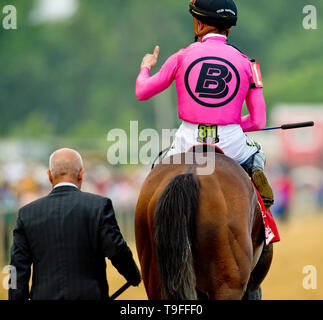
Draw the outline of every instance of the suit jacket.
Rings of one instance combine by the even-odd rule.
[[[11,265],[16,268],[17,289],[9,289],[9,300],[25,300],[29,298],[33,300],[72,300],[76,299],[93,300],[108,298],[108,285],[106,275],[106,268],[105,257],[109,258],[118,271],[131,283],[137,285],[140,281],[140,273],[133,259],[132,254],[121,233],[116,220],[111,200],[107,198],[92,194],[83,192],[73,186],[62,186],[53,189],[49,195],[33,202],[20,209],[13,235],[13,245],[11,251]],[[31,265],[33,265],[32,285],[30,293],[28,284],[30,279]]]

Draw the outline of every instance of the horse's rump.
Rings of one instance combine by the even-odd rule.
[[[214,161],[215,169],[212,175],[197,175],[196,171],[200,166],[196,164],[190,165],[175,165],[159,164],[148,176],[139,197],[136,213],[136,239],[138,252],[148,297],[155,299],[197,299],[197,290],[212,299],[233,298],[240,299],[246,287],[251,270],[253,250],[252,234],[258,235],[258,230],[253,229],[253,223],[257,199],[249,178],[242,168],[233,160],[225,156],[213,153],[210,157],[210,161]],[[151,243],[145,244],[144,239]]]

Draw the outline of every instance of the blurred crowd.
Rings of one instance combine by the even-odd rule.
[[[310,166],[291,167],[282,162],[271,163],[270,168],[267,168],[269,178],[273,188],[275,202],[271,209],[272,212],[276,218],[282,221],[287,221],[289,218],[292,210],[294,215],[298,213],[305,215],[311,212],[321,212],[323,209],[323,172],[322,168]]]
[[[16,209],[25,205],[36,199],[49,193],[51,189],[47,174],[48,167],[40,162],[30,161],[16,161],[8,163],[0,163],[0,197],[2,206],[8,203],[8,206]],[[146,168],[132,169],[131,171],[119,169],[111,169],[104,165],[94,166],[87,164],[82,189],[83,191],[90,192],[105,196],[109,196],[118,207],[125,208],[133,206],[135,204],[138,193],[138,187],[144,179],[147,172]]]

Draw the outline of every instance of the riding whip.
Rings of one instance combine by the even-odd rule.
[[[125,284],[110,297],[109,296],[109,300],[114,300],[118,297],[126,290],[131,286],[129,282],[128,282]]]
[[[302,122],[298,123],[286,124],[276,127],[271,127],[260,130],[253,130],[256,131],[262,131],[275,130],[280,129],[284,130],[300,128],[306,127],[310,127],[314,126],[314,122],[313,121],[309,121],[307,122]]]

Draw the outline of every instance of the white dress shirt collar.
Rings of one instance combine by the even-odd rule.
[[[73,187],[78,188],[75,184],[67,182],[61,182],[63,183],[59,183],[54,186],[54,188],[65,186],[69,186]]]

